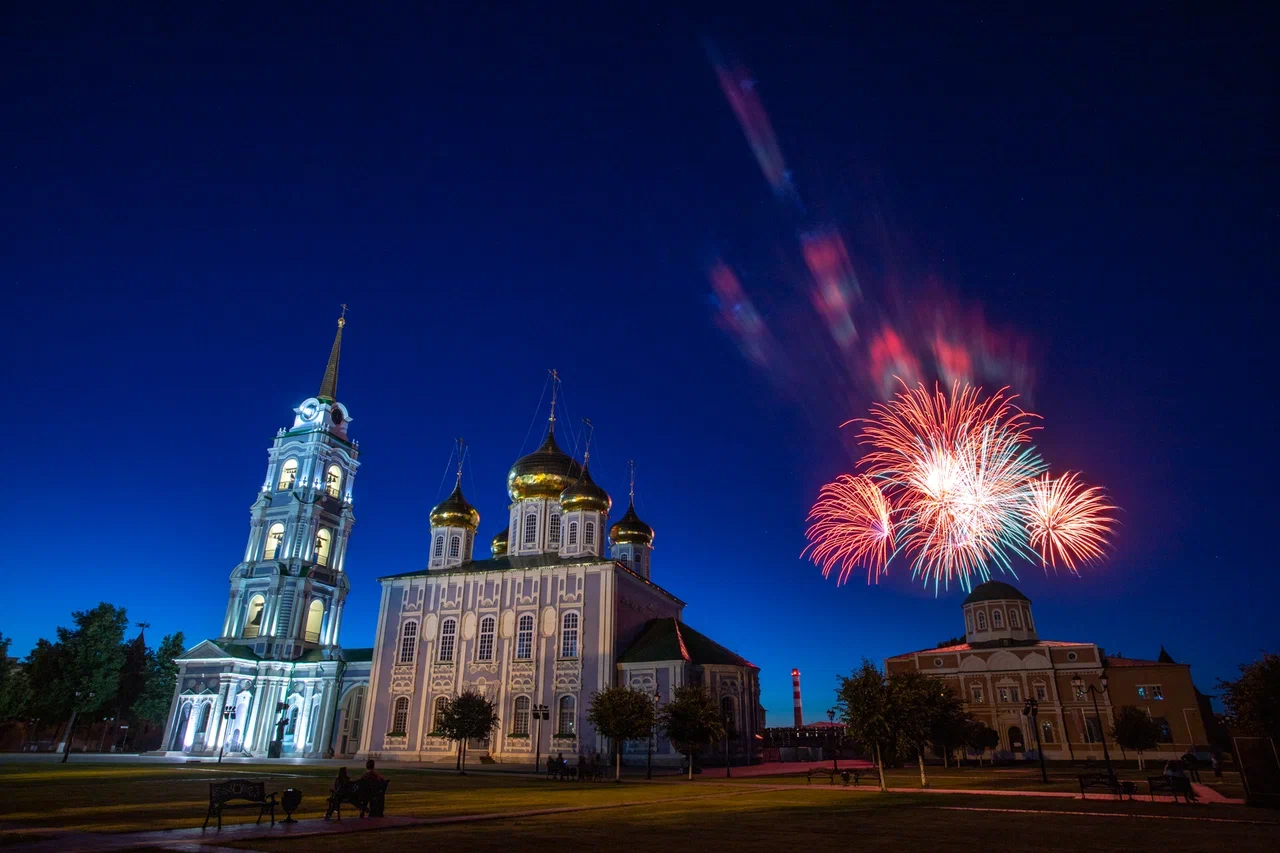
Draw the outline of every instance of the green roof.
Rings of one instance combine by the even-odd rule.
[[[370,648],[342,649],[342,657],[347,663],[367,662],[371,662],[373,658],[373,647]]]
[[[469,562],[457,567],[430,570],[426,569],[379,577],[378,581],[409,577],[432,575],[477,573],[551,567],[614,563],[610,558],[601,556],[589,556],[562,558],[554,552],[527,556],[505,556]]]
[[[238,659],[256,661],[261,660],[260,656],[256,654],[251,647],[237,644],[226,643],[210,640],[209,642],[219,648],[230,657]]]
[[[618,659],[619,663],[632,663],[683,660],[697,664],[744,666],[759,669],[754,664],[687,625],[672,617],[650,620],[640,635]]]
[[[974,588],[968,597],[962,602],[962,606],[977,602],[997,600],[1018,600],[1030,602],[1029,598],[1010,584],[998,581],[988,581]]]

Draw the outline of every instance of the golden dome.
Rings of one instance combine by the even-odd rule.
[[[632,502],[625,514],[610,529],[610,539],[615,544],[624,544],[637,543],[652,547],[655,536],[654,529],[641,520],[636,513]]]
[[[495,558],[507,555],[508,541],[508,529],[504,528],[502,531],[494,536],[491,541],[491,557]]]
[[[607,514],[612,504],[611,498],[605,490],[594,482],[589,473],[589,468],[584,465],[582,469],[582,475],[578,480],[563,491],[559,497],[559,502],[562,510],[566,512],[578,510],[596,511]]]
[[[478,511],[467,502],[463,496],[459,480],[452,493],[442,502],[432,509],[430,516],[430,523],[432,527],[461,527],[475,532],[480,518]]]
[[[582,468],[576,461],[562,451],[556,443],[553,429],[539,448],[516,461],[509,472],[507,481],[509,496],[514,501],[532,498],[541,498],[555,500],[582,476]]]

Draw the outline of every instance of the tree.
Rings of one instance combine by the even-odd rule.
[[[129,708],[129,713],[134,719],[148,721],[156,725],[163,724],[171,707],[179,667],[175,660],[184,650],[185,638],[182,632],[164,636],[158,648],[154,650],[148,650],[146,655],[145,681],[140,693]]]
[[[933,723],[931,734],[931,741],[940,748],[944,757],[944,767],[947,766],[948,757],[956,747],[964,746],[973,719],[960,700],[948,691],[948,700],[941,703]]]
[[[436,727],[440,734],[448,739],[458,743],[460,762],[460,773],[465,774],[465,761],[467,741],[472,738],[486,738],[498,724],[498,715],[496,704],[473,689],[469,689],[446,703]]]
[[[999,745],[999,733],[980,721],[973,720],[969,726],[965,740],[968,747],[978,755],[980,766],[984,752],[993,749]]]
[[[0,723],[26,715],[31,696],[27,675],[23,668],[11,662],[8,656],[11,640],[0,634]]]
[[[1222,699],[1229,724],[1240,731],[1252,735],[1272,738],[1274,742],[1280,743],[1280,654],[1264,652],[1259,660],[1240,665],[1240,677],[1234,681],[1218,680],[1217,686],[1222,692]]]
[[[966,638],[963,636],[956,636],[939,642],[936,647],[939,648],[943,648],[966,643]]]
[[[725,730],[719,709],[703,687],[688,685],[676,688],[672,699],[659,711],[659,724],[671,742],[688,760],[688,779],[693,779],[694,755],[699,748],[710,744],[724,736]]]
[[[49,678],[51,708],[61,706],[64,713],[70,713],[63,756],[64,763],[68,758],[77,714],[93,712],[115,701],[125,655],[122,643],[128,620],[125,609],[103,602],[91,610],[72,612],[74,628],[57,627],[58,642],[54,644],[45,662],[54,671],[43,674]]]
[[[620,782],[620,761],[623,741],[632,739],[649,738],[655,724],[656,718],[653,698],[650,694],[625,687],[613,687],[593,693],[587,719],[599,733],[612,740],[615,753],[615,781]]]
[[[848,677],[840,676],[837,691],[837,707],[846,725],[846,731],[849,737],[874,751],[878,771],[881,791],[887,791],[883,770],[882,749],[892,742],[893,733],[889,723],[890,707],[889,691],[884,676],[870,659],[864,658],[860,669]]]
[[[922,787],[927,787],[923,758],[925,749],[938,723],[949,714],[955,713],[959,702],[947,687],[936,679],[916,669],[890,675],[885,682],[888,699],[888,721],[890,729],[899,744],[916,749]]]
[[[1144,769],[1143,752],[1158,747],[1160,733],[1160,727],[1145,710],[1132,706],[1123,706],[1115,711],[1111,735],[1122,748],[1138,752],[1139,770]]]

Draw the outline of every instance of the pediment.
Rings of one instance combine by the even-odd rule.
[[[216,644],[209,640],[203,640],[194,647],[175,658],[178,660],[203,660],[224,659],[228,657],[228,654]]]

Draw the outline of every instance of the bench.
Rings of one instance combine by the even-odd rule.
[[[831,768],[817,768],[811,768],[806,774],[807,784],[811,784],[814,775],[825,776],[829,779],[829,784],[833,785],[837,774],[841,779],[843,784],[847,786],[852,777],[855,788],[859,785],[861,774],[867,771],[860,769],[848,768],[837,771]]]
[[[1153,801],[1156,792],[1169,793],[1176,803],[1180,794],[1188,804],[1195,801],[1195,795],[1190,780],[1183,777],[1160,776],[1156,777],[1148,777],[1149,792]]]
[[[209,807],[202,830],[206,828],[211,817],[216,816],[219,831],[222,825],[222,814],[225,809],[259,809],[257,823],[261,822],[261,817],[269,812],[272,826],[275,826],[274,813],[277,806],[277,792],[266,794],[265,783],[240,780],[230,780],[219,782],[211,782],[209,786]],[[230,802],[233,800],[243,800],[246,802]]]
[[[1115,776],[1107,774],[1081,774],[1079,778],[1082,799],[1087,799],[1087,790],[1104,790],[1122,798],[1125,790]]]
[[[375,780],[371,779],[360,779],[347,783],[343,790],[334,792],[330,797],[325,819],[329,819],[330,815],[337,812],[337,820],[341,820],[341,807],[344,802],[356,807],[359,811],[359,817],[382,817],[384,813],[386,793],[390,779]]]

